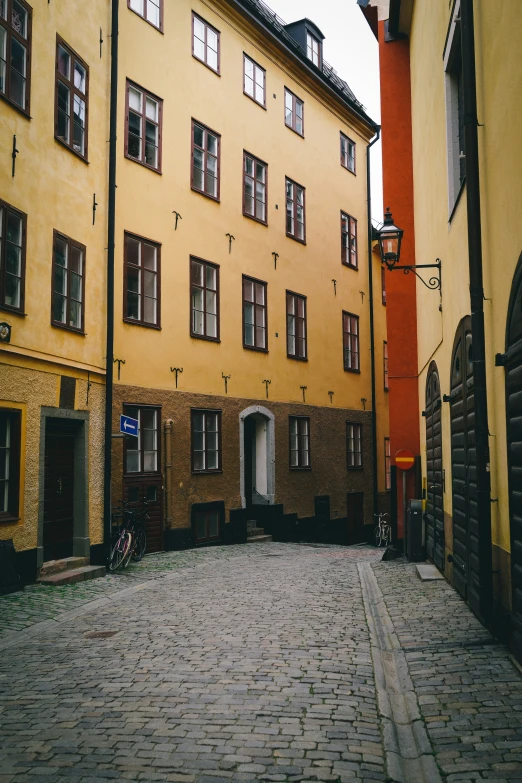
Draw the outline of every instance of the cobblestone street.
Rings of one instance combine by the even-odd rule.
[[[494,641],[445,581],[421,583],[413,565],[402,562],[380,563],[382,549],[268,543],[153,555],[119,575],[61,588],[33,586],[20,593],[0,598],[0,783],[50,781],[92,783],[107,780],[225,783],[232,781],[403,781],[407,783],[486,780],[506,783],[522,780],[522,675],[505,648]]]

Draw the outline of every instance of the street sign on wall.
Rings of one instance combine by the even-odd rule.
[[[395,464],[398,469],[405,471],[410,469],[413,467],[415,460],[414,454],[410,450],[402,449],[397,452],[395,456]]]
[[[139,424],[138,420],[128,416],[120,415],[120,432],[130,436],[138,437],[138,432]]]

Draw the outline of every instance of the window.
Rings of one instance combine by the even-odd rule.
[[[255,101],[261,106],[266,107],[266,71],[253,60],[244,53],[244,93]]]
[[[0,308],[14,311],[23,312],[24,304],[26,227],[26,215],[0,200]]]
[[[347,422],[346,426],[347,446],[347,468],[351,469],[362,468],[362,424]]]
[[[305,188],[304,188],[286,177],[286,235],[298,241],[305,243],[306,239],[305,214]]]
[[[53,325],[63,327],[80,332],[84,332],[84,300],[85,278],[85,246],[73,240],[66,236],[54,231],[53,251],[52,296],[52,306],[51,321]]]
[[[160,245],[140,237],[125,233],[124,264],[124,320],[146,326],[160,327]]]
[[[127,81],[127,115],[125,145],[125,156],[130,158],[156,171],[161,171],[161,146],[162,100],[150,94],[131,82]]]
[[[307,43],[307,57],[318,67],[320,67],[321,53],[321,45],[318,39],[317,39],[312,35],[308,32],[307,33],[306,39]]]
[[[344,369],[348,371],[353,371],[358,372],[360,368],[359,363],[359,317],[343,311],[343,339],[344,361]]]
[[[309,426],[310,419],[306,417],[289,416],[289,423],[290,453],[290,468],[310,469],[310,449]]]
[[[142,17],[152,25],[161,30],[163,21],[162,16],[163,9],[162,6],[162,0],[128,0],[128,7]]]
[[[88,83],[89,71],[87,65],[79,57],[61,38],[57,37],[56,72],[56,101],[55,124],[55,138],[64,144],[81,157],[87,160],[88,112]]]
[[[302,136],[304,135],[304,102],[298,98],[289,90],[285,87],[285,124],[297,133]]]
[[[197,410],[191,410],[192,449],[192,472],[216,472],[221,470],[221,411]]]
[[[383,358],[384,380],[384,390],[387,391],[389,390],[389,385],[388,362],[388,345],[387,341],[383,341]]]
[[[267,341],[267,283],[243,276],[243,346],[246,348],[251,348],[264,351],[268,350]]]
[[[381,269],[381,275],[382,297],[382,304],[386,306],[387,299],[386,288],[386,269],[384,264]]]
[[[201,18],[193,13],[192,15],[193,37],[192,53],[194,57],[198,59],[217,73],[220,74],[220,33]]]
[[[191,183],[192,189],[219,201],[220,147],[220,135],[192,120],[192,150]]]
[[[356,144],[341,132],[340,135],[340,155],[341,165],[353,173],[355,173],[355,152]]]
[[[0,408],[0,522],[17,520],[19,516],[19,496],[20,464],[21,412]]]
[[[194,518],[195,544],[215,541],[220,539],[220,522],[221,514],[219,509],[213,508],[206,510],[193,510]]]
[[[307,334],[306,311],[306,297],[287,291],[286,296],[287,322],[287,353],[288,357],[304,360],[307,360]]]
[[[0,94],[10,102],[26,113],[29,113],[30,56],[31,44],[31,31],[32,9],[22,0],[0,0]]]
[[[248,153],[244,152],[243,195],[243,214],[267,225],[266,205],[267,197],[267,165],[263,162]]]
[[[346,213],[341,212],[341,237],[342,263],[355,269],[358,268],[357,238],[357,220]]]
[[[138,420],[138,438],[125,439],[125,470],[126,474],[149,473],[160,473],[159,454],[159,419],[160,409],[153,407],[141,407],[124,405],[124,414]]]
[[[219,267],[211,263],[192,257],[190,261],[191,273],[191,336],[219,341]]]
[[[451,216],[466,178],[466,157],[464,121],[461,39],[460,10],[460,1],[456,0],[454,4],[444,55],[445,80],[448,170],[448,208]]]
[[[391,459],[390,442],[390,438],[384,438],[384,447],[385,469],[385,489],[390,491],[391,487]]]

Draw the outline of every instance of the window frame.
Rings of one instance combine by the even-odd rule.
[[[13,29],[12,25],[9,21],[12,16],[12,4],[13,0],[6,0],[6,19],[0,18],[0,25],[6,32],[6,92],[0,92],[0,98],[7,102],[11,106],[29,119],[31,119],[30,114],[30,100],[32,49],[32,16],[33,8],[24,0],[16,0],[27,12],[27,37],[26,39]],[[26,66],[25,85],[26,89],[25,102],[25,107],[21,106],[10,97],[11,75],[11,41],[13,37],[26,49]]]
[[[343,367],[346,372],[361,373],[360,364],[360,319],[358,315],[342,310],[342,317],[343,341]],[[357,324],[357,331],[355,335],[356,339],[357,351],[353,351],[350,344],[350,353],[357,355],[357,366],[355,367],[346,365],[346,360],[345,351],[347,346],[345,344],[345,335],[350,335],[350,339],[353,335],[353,332],[345,330],[345,319],[347,316],[350,320],[350,328],[352,324],[351,319],[355,319]]]
[[[340,158],[341,166],[343,167],[351,173],[356,175],[356,143],[349,137],[344,133],[340,130]],[[350,157],[349,153],[350,149],[350,145],[353,145],[353,168],[350,168],[349,164],[350,162]],[[345,157],[343,153],[342,145],[342,144],[345,139],[347,148]]]
[[[385,491],[391,491],[391,444],[390,437],[384,437],[384,458],[385,480]]]
[[[21,494],[20,490],[21,472],[21,456],[22,450],[21,446],[22,436],[22,410],[17,408],[5,407],[0,406],[0,416],[4,415],[10,419],[10,436],[9,473],[11,473],[11,469],[14,465],[14,477],[8,479],[8,507],[6,511],[0,511],[0,524],[11,524],[20,520],[21,516]],[[13,438],[13,423],[15,440],[14,446],[10,445]]]
[[[219,76],[221,75],[220,65],[221,63],[221,52],[220,31],[204,19],[198,14],[192,11],[191,22],[191,26],[192,38],[191,42],[193,58],[205,65],[211,71]],[[197,18],[205,27],[205,40],[204,44],[205,48],[205,59],[203,60],[195,54],[194,41],[194,19]],[[207,63],[207,28],[210,28],[217,36],[217,70]]]
[[[195,192],[217,202],[220,202],[220,181],[221,135],[194,118],[191,118],[191,146],[190,175],[191,189]],[[209,132],[217,138],[217,160],[216,171],[217,195],[213,196],[205,191],[198,188],[194,185],[194,150],[195,148],[194,133],[195,124],[204,129],[205,133]],[[205,156],[204,181],[204,187],[206,184],[207,171],[206,164],[206,157],[208,153],[208,148],[207,139],[205,135],[205,148],[197,147],[203,150]]]
[[[286,236],[306,246],[306,188],[287,176],[285,176],[285,228]],[[296,235],[288,232],[287,227],[287,219],[288,215],[287,210],[288,199],[287,194],[287,187],[290,182],[294,188],[301,188],[303,195],[303,238],[301,239]],[[294,189],[293,208],[292,214],[294,225],[294,231],[297,226],[297,191]]]
[[[316,67],[321,70],[322,66],[322,42],[308,29],[306,29],[306,55],[308,60]],[[316,64],[313,59],[313,56],[311,57],[309,56],[308,51],[310,49],[313,55],[313,45],[314,41],[317,45],[317,51],[318,63]],[[308,38],[310,38],[312,44],[310,47],[308,42]]]
[[[218,343],[220,342],[220,265],[214,263],[193,255],[189,256],[189,321],[190,335],[192,338],[205,340]],[[192,261],[214,268],[216,271],[216,336],[206,336],[207,318],[207,311],[204,309],[204,334],[199,334],[193,331],[193,318],[192,295]],[[206,272],[204,276],[205,286],[196,286],[206,293]],[[204,306],[206,306],[206,296],[204,293]]]
[[[384,263],[381,268],[381,297],[382,305],[385,306],[387,305],[387,301],[386,278],[386,268]]]
[[[163,0],[158,0],[160,21],[158,26],[148,19],[146,14],[147,10],[147,0],[144,0],[144,9],[145,13],[141,14],[135,9],[131,7],[131,0],[127,0],[127,6],[131,12],[135,13],[137,16],[145,21],[152,27],[162,33],[163,33],[164,6]]]
[[[206,503],[192,505],[191,520],[194,538],[194,545],[197,547],[215,543],[222,540],[223,520],[223,506],[221,501]],[[205,517],[206,532],[209,530],[208,520],[211,514],[216,514],[218,518],[218,531],[217,536],[208,536],[205,538],[197,538],[198,521],[198,517]]]
[[[191,472],[198,475],[203,474],[214,474],[223,472],[222,467],[222,409],[190,408],[191,422]],[[210,469],[206,467],[203,469],[196,469],[194,466],[194,416],[201,414],[205,416],[205,425],[204,434],[208,432],[206,421],[207,414],[217,414],[218,437],[217,440],[218,447],[217,451],[218,461],[218,467]],[[205,465],[209,464],[208,463],[206,439],[205,440],[205,447],[203,451],[205,458]]]
[[[19,210],[12,206],[4,200],[0,198],[0,207],[5,211],[0,229],[0,310],[22,315],[25,315],[25,290],[26,268],[27,223],[27,214]],[[11,305],[5,304],[5,287],[6,267],[5,260],[6,254],[5,249],[7,241],[7,215],[8,211],[14,213],[16,217],[20,218],[22,222],[22,239],[20,269],[20,307],[15,307]]]
[[[89,111],[89,66],[65,40],[57,33],[56,38],[55,63],[55,102],[54,125],[54,139],[82,160],[88,163]],[[58,135],[58,82],[60,81],[69,89],[71,98],[69,122],[69,142]],[[84,154],[73,148],[74,130],[74,113],[72,109],[75,94],[79,96],[81,100],[84,100],[85,106],[84,146],[85,150]],[[60,45],[69,55],[71,60],[70,64],[71,72],[73,79],[67,80],[63,74],[58,70],[58,53]],[[76,60],[85,69],[86,79],[86,87],[84,94],[74,86],[74,64]]]
[[[347,470],[363,470],[363,426],[361,422],[356,422],[348,420],[346,422],[346,450]],[[353,451],[350,451],[350,441],[353,441],[354,446]],[[349,434],[349,427],[353,427],[351,438]],[[352,454],[353,464],[350,464],[350,456]],[[357,457],[359,457],[359,463],[356,464]],[[355,448],[358,444],[359,450]]]
[[[123,257],[124,261],[123,278],[123,322],[157,330],[161,330],[161,243],[156,242],[145,237],[124,230],[124,246]],[[155,324],[144,321],[142,317],[139,319],[133,319],[126,315],[127,311],[128,277],[128,262],[127,241],[128,237],[141,243],[145,243],[155,247],[157,252],[156,291],[157,323]],[[143,281],[144,273],[144,268],[140,265],[140,281],[141,291],[144,291]],[[140,305],[141,317],[144,310],[143,304],[145,295],[141,292],[140,297]]]
[[[266,96],[267,92],[266,81],[266,69],[261,66],[249,55],[243,52],[243,93],[258,105],[266,110]],[[246,61],[247,59],[254,65],[254,95],[250,95],[246,90]],[[257,68],[262,71],[264,76],[263,87],[263,102],[258,101],[255,95],[255,69]]]
[[[443,55],[444,78],[445,84],[445,114],[447,149],[448,219],[451,223],[466,184],[466,155],[464,125],[464,114],[462,102],[462,72],[460,14],[460,0],[455,0],[452,7]]]
[[[307,325],[307,297],[287,289],[285,293],[286,313],[286,338],[287,358],[288,358],[300,361],[308,361],[308,348]],[[294,308],[296,307],[297,300],[300,299],[304,302],[304,318],[301,318],[304,322],[305,355],[301,356],[289,353],[289,341],[288,320],[288,316],[291,315],[288,311],[288,305],[289,297],[293,297],[295,301]],[[296,330],[295,337],[297,347],[298,338],[297,319],[301,317],[294,313],[294,317],[296,320]]]
[[[86,267],[86,246],[60,231],[53,229],[52,259],[51,292],[51,325],[55,327],[79,334],[85,336],[85,289]],[[55,245],[57,237],[67,242],[68,246],[68,259],[70,258],[72,245],[81,250],[82,254],[82,285],[81,316],[81,328],[74,327],[54,319],[54,304],[55,288],[55,274],[56,270],[55,253]],[[70,302],[71,276],[69,267],[67,267],[68,272],[67,277],[66,310],[68,317],[70,310]]]
[[[242,275],[242,300],[243,348],[260,352],[268,353],[268,323],[267,282],[257,279],[247,275]],[[245,307],[246,303],[244,289],[244,285],[245,281],[251,282],[255,285],[260,285],[264,287],[264,305],[263,305],[265,321],[265,347],[256,346],[256,309],[259,305],[255,304],[255,291],[254,294],[254,322],[254,345],[247,344],[245,340],[246,327],[245,316]]]
[[[242,193],[242,214],[246,217],[266,226],[268,225],[268,164],[245,150],[243,150],[243,170]],[[265,180],[264,184],[265,190],[265,199],[264,203],[265,207],[265,219],[263,220],[254,215],[250,214],[246,211],[246,158],[250,158],[254,163],[254,169],[257,163],[258,164],[263,166],[265,171]],[[256,208],[255,185],[258,180],[254,172],[254,213]]]
[[[384,386],[384,391],[387,392],[389,391],[389,379],[388,356],[388,344],[387,340],[383,340],[383,364]]]
[[[142,87],[132,80],[127,77],[125,91],[125,105],[124,154],[125,158],[161,175],[162,173],[162,128],[163,106],[163,99]],[[140,114],[143,123],[142,150],[142,159],[137,158],[129,154],[128,148],[129,132],[129,114],[130,110],[129,101],[129,87],[133,87],[136,90],[142,93],[144,103],[147,97],[154,101],[158,104],[158,121],[156,124],[158,128],[158,166],[155,167],[146,162],[145,158],[146,148],[145,137],[146,110]]]
[[[288,420],[289,444],[289,469],[293,471],[305,471],[312,470],[311,459],[311,447],[310,424],[310,417],[301,415],[289,415]],[[306,423],[307,427],[306,435],[308,439],[308,448],[306,452],[308,456],[308,465],[301,464],[302,454],[305,453],[301,448],[301,439],[305,436],[300,430],[300,422]],[[292,434],[291,425],[293,421],[297,421],[297,430],[296,434],[297,438],[297,454],[298,464],[293,466],[291,462],[292,458]]]
[[[301,138],[304,138],[304,108],[305,102],[296,95],[295,93],[285,86],[284,89],[284,98],[283,105],[285,126],[290,129]],[[286,117],[286,97],[287,93],[292,96],[292,123],[288,124]],[[302,107],[302,134],[297,130],[296,125],[297,114],[296,111],[296,101],[299,101]]]
[[[341,260],[343,265],[355,270],[359,270],[358,261],[358,247],[357,220],[353,216],[341,209]],[[355,239],[355,253],[352,253],[351,239],[353,235]],[[347,232],[344,231],[343,220],[346,219],[348,223],[348,228]],[[348,239],[348,242],[347,246],[344,245],[343,240],[345,233]],[[353,254],[355,257],[355,263],[352,263],[351,261]],[[354,232],[352,235],[352,226],[354,228]]]
[[[133,444],[134,439],[124,438],[123,473],[124,477],[128,478],[144,476],[156,476],[162,474],[162,467],[161,462],[162,454],[161,431],[161,419],[162,405],[150,405],[133,402],[123,402],[122,406],[122,410],[125,415],[129,415],[128,408],[137,408],[140,410],[155,411],[157,415],[156,425],[157,423],[157,445],[155,450],[157,455],[157,467],[156,471],[145,471],[142,469],[144,464],[144,454],[143,441],[141,437],[141,415],[139,419],[140,424],[139,429],[138,446],[140,465],[140,470],[132,472],[127,471],[127,453],[129,446]]]

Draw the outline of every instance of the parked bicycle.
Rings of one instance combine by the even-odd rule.
[[[116,530],[112,538],[114,542],[109,555],[108,570],[113,572],[121,567],[126,568],[131,560],[138,563],[143,557],[146,550],[146,523],[149,518],[144,508],[136,509],[132,503],[120,501],[118,510],[112,514],[112,525]]]
[[[378,521],[375,530],[375,541],[377,547],[388,546],[391,542],[391,527],[390,522],[386,519],[390,514],[382,512],[374,515]]]

